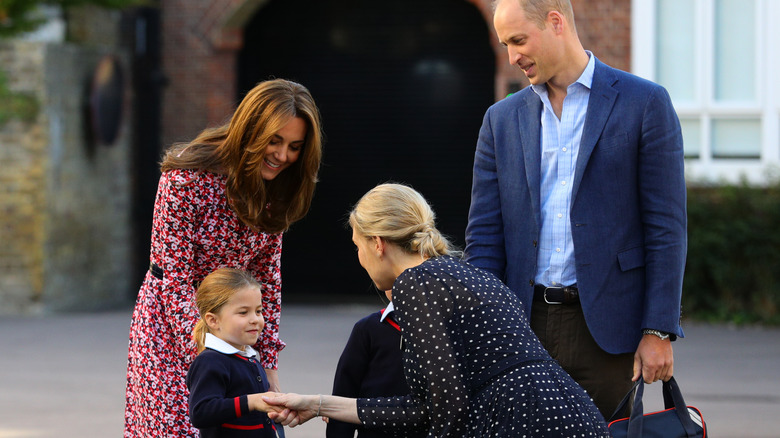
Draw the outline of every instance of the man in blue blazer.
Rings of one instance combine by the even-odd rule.
[[[495,273],[519,296],[531,318],[532,327],[555,359],[587,390],[605,417],[609,416],[635,380],[641,377],[648,383],[669,379],[673,373],[672,339],[684,336],[680,324],[680,303],[687,242],[686,196],[681,129],[668,93],[661,86],[607,66],[583,49],[575,29],[573,12],[568,0],[498,0],[495,5],[494,25],[499,41],[508,49],[510,63],[522,69],[532,85],[491,106],[484,117],[475,155],[472,196],[466,235],[466,255],[468,262]]]

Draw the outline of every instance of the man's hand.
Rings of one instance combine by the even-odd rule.
[[[637,381],[641,376],[647,384],[660,380],[667,381],[673,376],[673,351],[670,339],[663,340],[652,334],[647,334],[642,337],[634,357],[633,376],[631,381]]]

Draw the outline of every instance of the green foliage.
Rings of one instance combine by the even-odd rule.
[[[688,253],[683,294],[683,308],[686,315],[699,319],[740,323],[759,323],[780,325],[780,184],[775,183],[765,188],[750,187],[744,184],[716,187],[690,188],[688,192]]]
[[[75,6],[88,5],[93,5],[108,8],[118,9],[131,6],[145,4],[149,2],[146,0],[0,0],[0,38],[5,38],[34,30],[45,21],[37,17],[32,13],[41,5],[58,5],[65,9]]]
[[[0,127],[14,117],[26,122],[32,122],[38,113],[39,108],[39,104],[35,96],[27,93],[15,93],[9,90],[6,75],[0,70]]]
[[[0,38],[7,37],[20,33],[31,31],[43,23],[38,19],[30,18],[31,13],[37,6],[38,2],[34,1],[20,0],[0,0]]]

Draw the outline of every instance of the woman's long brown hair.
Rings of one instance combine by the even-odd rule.
[[[175,144],[165,154],[161,166],[163,172],[173,169],[197,169],[227,175],[226,193],[234,210],[242,221],[254,229],[272,233],[283,232],[308,212],[313,196],[322,154],[322,131],[319,111],[309,91],[300,84],[282,79],[263,81],[248,92],[227,124],[214,128],[205,129],[190,143]],[[300,158],[271,181],[263,180],[260,170],[267,147],[274,135],[294,117],[302,117],[308,128]]]

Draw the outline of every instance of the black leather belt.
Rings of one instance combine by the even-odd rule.
[[[149,267],[149,272],[156,278],[160,280],[164,280],[164,270],[156,264],[151,261]],[[200,281],[194,280],[193,283],[193,287],[197,290],[200,284]]]
[[[149,268],[149,270],[153,276],[160,280],[163,280],[164,276],[164,270],[154,263],[150,263]]]
[[[548,304],[562,304],[566,305],[579,303],[579,295],[577,286],[555,287],[546,287],[545,285],[534,285],[534,300],[544,302]]]

